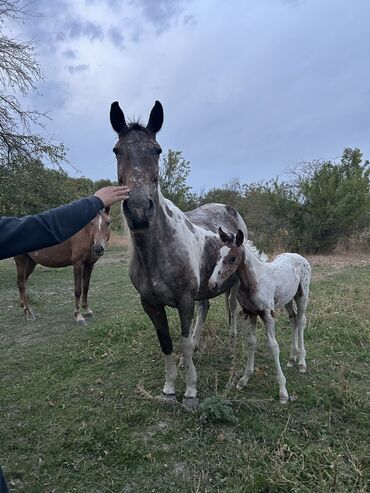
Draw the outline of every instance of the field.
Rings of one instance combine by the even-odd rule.
[[[308,373],[301,376],[295,368],[285,368],[290,346],[290,329],[285,314],[279,313],[277,333],[288,389],[293,398],[287,407],[280,405],[272,360],[265,344],[265,335],[260,324],[258,330],[257,370],[246,390],[236,391],[235,382],[244,365],[244,335],[240,333],[235,350],[229,346],[222,298],[212,303],[200,349],[195,356],[201,405],[199,412],[188,412],[180,405],[163,404],[157,398],[164,382],[164,363],[154,331],[128,278],[127,256],[120,246],[114,246],[97,265],[93,273],[90,300],[95,316],[86,327],[77,327],[73,321],[73,290],[71,269],[37,268],[29,283],[29,293],[37,321],[27,323],[19,306],[14,263],[9,260],[0,263],[0,458],[12,492],[38,493],[215,492],[367,492],[369,420],[368,408],[369,388],[369,301],[370,267],[366,258],[311,257],[314,272],[306,333]],[[178,342],[179,324],[175,312],[169,310],[172,336]],[[179,369],[178,396],[180,403],[184,389],[184,369]]]

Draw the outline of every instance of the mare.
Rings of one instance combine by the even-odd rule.
[[[226,234],[220,226],[219,231],[220,238],[224,243],[219,252],[219,258],[209,281],[209,287],[217,292],[222,284],[228,281],[230,277],[237,274],[240,281],[238,300],[242,307],[247,321],[247,361],[244,374],[237,384],[237,388],[241,389],[245,387],[254,371],[254,357],[256,349],[256,335],[255,335],[257,316],[260,316],[264,323],[267,335],[267,343],[274,360],[279,388],[279,399],[282,404],[286,404],[289,398],[286,388],[286,379],[281,368],[279,358],[279,346],[275,338],[275,308],[285,307],[288,313],[292,332],[291,354],[287,366],[293,366],[298,359],[299,372],[306,373],[304,338],[304,330],[306,323],[305,311],[308,301],[311,272],[310,263],[303,257],[294,253],[284,253],[276,257],[272,262],[268,262],[257,253],[255,248],[247,240],[243,245],[244,235],[240,229],[235,236]],[[296,302],[296,310],[292,302]]]
[[[77,325],[86,325],[86,321],[80,310],[80,300],[82,291],[82,307],[85,316],[92,316],[93,312],[88,305],[88,294],[90,283],[91,274],[94,266],[98,259],[103,255],[110,236],[110,224],[109,207],[98,213],[96,217],[87,225],[77,233],[67,240],[57,245],[28,253],[19,255],[14,257],[16,264],[18,276],[18,286],[20,294],[21,305],[28,320],[35,320],[35,317],[29,304],[26,292],[26,284],[29,277],[37,264],[48,267],[63,267],[72,265],[74,273],[75,303],[74,317]]]
[[[155,138],[163,123],[163,108],[160,102],[156,101],[146,126],[138,123],[127,123],[118,102],[111,103],[110,118],[113,129],[118,133],[118,140],[113,149],[117,159],[118,182],[122,185],[130,187],[130,197],[121,205],[130,231],[132,250],[129,269],[131,281],[139,294],[142,306],[154,325],[165,360],[165,382],[162,393],[163,399],[176,400],[175,383],[177,372],[165,306],[169,306],[178,309],[181,328],[181,347],[186,374],[186,386],[183,403],[189,409],[196,407],[199,401],[197,397],[197,374],[192,357],[194,348],[198,344],[209,306],[209,299],[228,291],[237,283],[237,275],[232,276],[218,291],[209,290],[208,280],[213,270],[221,242],[217,233],[218,224],[241,229],[247,235],[247,228],[240,215],[231,207],[219,204],[207,204],[185,214],[171,202],[163,197],[159,185],[159,159],[161,148]],[[233,290],[231,324],[236,322],[236,288]],[[197,320],[192,334],[191,329],[195,306],[197,304]]]

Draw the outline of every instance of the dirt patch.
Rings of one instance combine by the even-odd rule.
[[[337,270],[347,267],[366,266],[370,265],[370,255],[363,253],[354,253],[348,252],[348,254],[341,254],[319,255],[311,255],[305,256],[309,261],[313,267],[329,267],[333,268]]]

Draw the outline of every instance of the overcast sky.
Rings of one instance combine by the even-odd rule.
[[[46,80],[39,87],[42,95],[32,97],[31,106],[49,112],[54,121],[46,125],[55,142],[63,142],[69,149],[68,158],[86,177],[116,179],[115,159],[112,150],[116,137],[109,123],[109,109],[112,101],[118,100],[127,117],[140,117],[145,123],[156,98],[163,104],[165,115],[164,125],[157,138],[164,151],[169,148],[180,150],[191,165],[190,183],[197,191],[224,184],[236,177],[245,183],[283,176],[284,170],[303,160],[339,157],[345,147],[359,147],[366,158],[370,158],[370,0],[41,0],[33,1],[33,8],[40,14],[17,26],[14,35],[37,42],[38,58]]]

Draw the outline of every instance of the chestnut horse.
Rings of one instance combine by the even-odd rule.
[[[80,310],[80,299],[82,291],[82,307],[85,316],[92,316],[93,312],[88,306],[87,300],[91,274],[94,266],[98,259],[103,255],[110,236],[110,224],[109,207],[99,212],[92,221],[72,237],[60,244],[29,253],[19,255],[14,257],[16,263],[18,275],[18,286],[20,294],[21,305],[28,320],[36,320],[33,312],[29,305],[26,293],[26,284],[29,277],[37,264],[48,267],[64,267],[72,265],[74,273],[75,299],[75,304],[74,317],[77,324],[81,325],[85,325],[86,321]]]
[[[186,373],[186,386],[183,403],[187,408],[195,408],[198,403],[196,384],[197,375],[192,356],[208,311],[209,299],[226,292],[238,284],[237,275],[233,276],[216,292],[208,288],[208,280],[216,263],[218,251],[222,244],[218,234],[218,225],[233,229],[240,229],[247,235],[247,228],[241,216],[230,206],[218,204],[208,204],[189,212],[184,213],[171,202],[163,197],[159,185],[159,156],[162,150],[156,140],[156,133],[161,129],[163,121],[163,109],[158,100],[152,109],[147,126],[136,123],[126,124],[124,114],[116,101],[112,104],[110,114],[111,124],[119,136],[113,150],[117,158],[118,182],[130,188],[130,197],[121,205],[128,225],[133,246],[129,270],[131,280],[140,295],[142,306],[154,325],[165,360],[165,382],[162,393],[164,399],[176,400],[175,383],[177,370],[173,354],[173,347],[165,307],[169,306],[178,309],[181,327],[181,345]],[[192,334],[191,328],[196,304],[199,314]],[[235,320],[236,307],[235,302],[233,315],[229,321]]]

